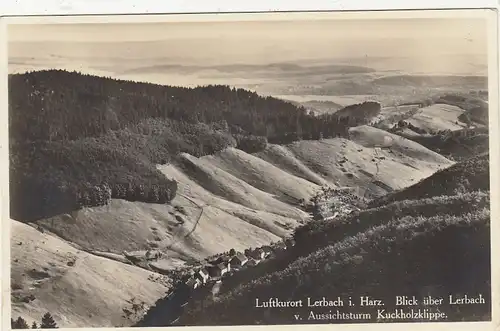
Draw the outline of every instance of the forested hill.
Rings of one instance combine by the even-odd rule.
[[[11,218],[28,221],[63,213],[86,206],[104,205],[112,198],[157,203],[169,202],[175,195],[177,187],[175,181],[167,179],[154,165],[173,162],[179,153],[184,152],[196,156],[211,154],[231,146],[253,153],[264,149],[268,141],[280,144],[302,139],[318,139],[346,135],[349,127],[364,124],[370,120],[358,114],[374,116],[380,111],[380,103],[368,102],[350,107],[350,111],[358,116],[328,114],[323,116],[313,116],[303,108],[272,97],[262,97],[250,91],[223,86],[208,86],[193,88],[174,87],[105,78],[60,70],[47,70],[9,76],[9,101]]]
[[[227,121],[232,132],[264,136],[271,139],[288,134],[297,134],[305,139],[318,138],[321,131],[325,137],[340,134],[342,124],[336,116],[315,117],[308,114],[305,108],[271,97],[261,97],[255,93],[226,86],[208,86],[189,88],[166,86],[105,78],[58,70],[49,70],[9,76],[10,126],[12,137],[18,140],[65,140],[99,135],[111,130],[121,129],[149,118],[165,118],[192,123],[211,123]],[[364,107],[381,108],[376,102],[364,103]]]

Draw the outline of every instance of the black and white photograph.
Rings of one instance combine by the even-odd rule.
[[[492,59],[497,57],[496,12],[489,10],[445,10],[439,11],[196,14],[110,17],[41,17],[7,21],[7,92],[9,166],[8,189],[10,222],[10,323],[12,329],[408,323],[465,322],[492,322],[492,245],[490,225],[490,166],[498,169],[489,138],[498,125],[498,69]]]

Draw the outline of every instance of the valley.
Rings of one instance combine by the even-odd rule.
[[[352,218],[368,209],[369,203],[393,196],[459,164],[429,144],[419,143],[420,134],[412,135],[396,126],[403,120],[437,138],[442,130],[460,133],[468,127],[459,118],[467,110],[455,105],[442,104],[381,107],[375,116],[354,115],[348,95],[344,105],[337,99],[339,109],[327,114],[309,114],[293,104],[241,90],[212,86],[195,89],[168,88],[167,103],[171,109],[163,109],[142,92],[131,92],[138,86],[161,96],[163,87],[132,82],[118,83],[96,77],[47,71],[40,74],[59,75],[70,81],[83,79],[94,80],[103,86],[87,94],[98,119],[102,108],[115,124],[96,125],[91,120],[85,129],[77,128],[79,122],[67,115],[74,130],[46,119],[36,118],[42,127],[47,124],[47,129],[34,132],[33,140],[43,140],[39,159],[32,160],[20,133],[26,132],[21,116],[11,122],[20,128],[11,146],[15,183],[31,183],[43,196],[53,191],[71,201],[71,192],[87,192],[76,197],[83,202],[77,209],[70,203],[56,208],[49,202],[29,206],[38,216],[28,219],[12,217],[12,317],[22,316],[30,325],[49,309],[59,326],[164,326],[173,322],[190,324],[198,301],[207,296],[215,299],[209,306],[216,310],[220,298],[230,298],[232,292],[267,275],[282,272],[300,256],[315,251],[295,245],[302,229]],[[216,258],[226,257],[226,262],[239,251],[256,264],[227,275],[220,284],[215,279],[193,292],[193,276]],[[15,184],[14,212],[23,216],[23,205],[28,203],[22,185]],[[207,110],[179,115],[178,107],[187,107],[191,102],[188,96],[200,98]],[[257,262],[248,254],[265,247],[272,248],[269,256]],[[152,113],[138,119],[132,116],[136,103],[140,103]],[[135,100],[128,102],[102,92],[111,90]],[[54,87],[38,93],[49,96],[44,102],[60,102],[50,96]],[[219,104],[220,99],[232,103],[232,113]],[[29,168],[30,161],[45,164],[45,168]],[[219,93],[219,97],[206,98],[204,91]],[[32,178],[40,178],[55,186],[45,186]],[[104,199],[101,187],[109,187],[109,195]],[[246,96],[261,108],[246,105]],[[294,138],[297,130],[310,138]],[[23,97],[15,97],[15,102],[24,105]],[[160,203],[160,192],[164,192],[166,202]],[[346,238],[357,233],[340,232]],[[368,106],[360,101],[359,111]],[[273,108],[275,118],[266,115]],[[116,291],[121,295],[107,300]],[[465,159],[475,156],[464,152]],[[248,114],[246,108],[257,109]],[[62,101],[70,105],[71,98]],[[166,315],[165,310],[176,312]],[[452,144],[447,149],[458,148]]]

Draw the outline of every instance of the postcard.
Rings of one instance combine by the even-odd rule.
[[[498,175],[499,149],[497,12],[485,10],[257,13],[108,16],[25,17],[1,19],[6,32],[4,146],[8,146],[8,184],[4,188],[7,211],[2,227],[11,244],[4,248],[10,262],[9,312],[11,329],[295,325],[404,325],[463,322],[492,326],[495,297],[494,243],[491,219],[498,218]]]

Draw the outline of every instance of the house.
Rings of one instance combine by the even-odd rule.
[[[221,270],[221,276],[222,276],[228,272],[230,271],[230,264],[228,263],[221,263],[216,266]]]
[[[215,265],[208,268],[209,276],[212,278],[217,278],[221,276],[221,272],[219,268]]]
[[[262,249],[258,248],[250,252],[249,256],[256,260],[261,260],[265,258],[265,253]]]
[[[224,256],[220,256],[213,260],[210,260],[211,265],[212,264],[215,265],[222,263],[227,263],[229,261],[229,257]]]
[[[215,278],[221,277],[225,274],[230,271],[230,264],[220,263],[218,264],[213,266],[209,268],[209,273],[210,277]]]
[[[253,267],[259,264],[260,260],[256,260],[252,258],[250,258],[246,264],[246,266],[251,267]]]
[[[202,269],[198,271],[195,275],[196,278],[200,280],[201,283],[204,284],[209,280],[210,276],[209,272],[206,268],[202,268]]]
[[[269,246],[264,246],[260,249],[262,249],[263,252],[264,250],[264,258],[266,258],[271,255],[273,251],[272,250]]]
[[[229,262],[230,266],[234,268],[235,267],[241,267],[245,265],[248,261],[248,258],[243,254],[241,252],[237,252],[231,259]]]

